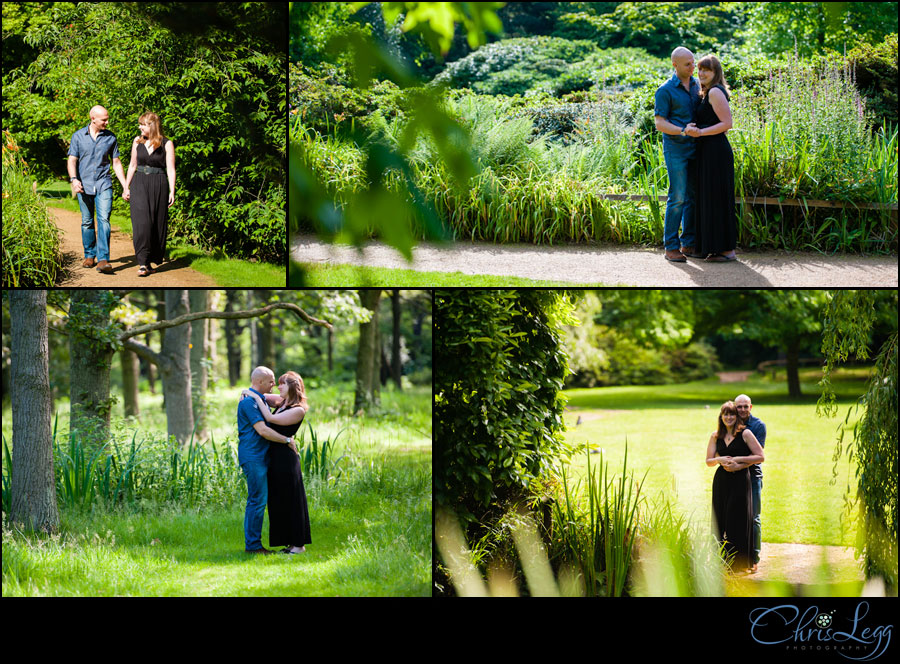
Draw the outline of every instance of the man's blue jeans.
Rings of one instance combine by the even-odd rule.
[[[267,465],[264,459],[246,460],[240,464],[247,481],[248,489],[248,497],[245,510],[244,528],[245,538],[245,550],[249,551],[258,550],[263,548],[261,540],[264,515],[267,503],[268,492],[267,475]]]
[[[752,520],[751,545],[752,551],[751,562],[756,565],[759,561],[761,549],[761,500],[762,478],[751,475],[752,513]]]
[[[694,143],[678,144],[663,140],[664,157],[670,183],[666,207],[664,227],[664,250],[678,250],[681,246],[694,247],[694,179],[691,164],[695,151]],[[679,228],[681,228],[680,245],[679,242]]]
[[[77,194],[82,217],[82,238],[85,258],[94,258],[100,261],[109,261],[110,221],[112,202],[112,189],[110,188],[93,195],[89,195],[82,193]],[[96,211],[97,230],[95,234],[94,223],[94,215]]]

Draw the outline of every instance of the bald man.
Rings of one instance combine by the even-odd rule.
[[[725,470],[734,471],[750,467],[752,507],[751,540],[751,571],[757,572],[761,549],[761,511],[762,469],[760,464],[731,463]],[[755,436],[761,447],[765,447],[767,431],[766,426],[762,420],[751,414],[752,404],[750,397],[745,394],[740,394],[734,400],[735,407],[739,418]]]
[[[693,120],[700,101],[700,84],[693,76],[695,66],[693,53],[684,47],[677,47],[671,54],[674,75],[655,92],[655,126],[663,135],[664,156],[670,183],[665,214],[664,231],[665,259],[671,262],[686,262],[685,256],[698,257],[694,252],[694,182],[692,165],[695,149],[694,138],[685,133],[685,129]]]
[[[82,237],[84,253],[83,267],[90,268],[95,266],[100,273],[112,274],[113,270],[109,262],[110,218],[112,203],[112,188],[110,172],[110,162],[124,190],[126,185],[124,170],[120,161],[116,136],[107,129],[109,114],[104,107],[97,105],[90,109],[90,123],[73,134],[69,145],[67,169],[73,196],[77,196],[82,217]],[[96,212],[96,233],[94,222]]]

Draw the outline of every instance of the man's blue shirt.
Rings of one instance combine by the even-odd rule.
[[[237,418],[239,438],[238,453],[239,463],[246,461],[268,461],[269,442],[257,433],[253,425],[257,422],[261,421],[265,422],[265,418],[260,411],[256,400],[251,397],[247,397],[240,400],[237,413]],[[265,401],[265,396],[250,387],[250,391],[257,394]]]
[[[101,130],[95,139],[90,136],[89,125],[74,133],[71,140],[68,155],[77,157],[76,174],[82,184],[86,195],[95,195],[112,187],[110,169],[111,160],[119,157],[118,145],[116,136],[108,130]]]
[[[679,127],[684,127],[694,120],[695,113],[700,101],[699,93],[700,89],[699,82],[692,76],[689,85],[690,91],[686,90],[674,73],[672,78],[658,88],[655,94],[654,116],[660,116]],[[663,141],[678,144],[693,145],[694,137],[663,134]]]
[[[766,432],[766,427],[763,421],[751,414],[748,419],[747,423],[747,427],[754,435],[762,447],[765,448]],[[762,477],[762,471],[761,464],[755,464],[750,466],[751,476]]]

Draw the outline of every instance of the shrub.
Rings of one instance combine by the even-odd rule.
[[[61,262],[59,232],[49,213],[43,200],[32,188],[33,182],[28,175],[28,168],[10,131],[4,131],[2,153],[2,245],[3,249],[2,268],[2,282],[4,287],[42,287],[53,286]]]
[[[466,524],[496,505],[524,495],[530,483],[549,471],[564,448],[562,414],[564,401],[560,393],[567,370],[566,356],[560,345],[560,323],[566,321],[571,307],[559,292],[535,290],[485,290],[451,291],[435,291],[435,355],[442,368],[436,372],[434,406],[437,479],[435,483],[437,503],[455,512]]]

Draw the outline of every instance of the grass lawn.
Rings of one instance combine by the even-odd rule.
[[[789,399],[782,373],[776,380],[755,377],[745,382],[722,384],[713,379],[679,385],[616,387],[568,390],[567,441],[603,450],[603,462],[609,462],[611,471],[620,474],[627,440],[628,466],[638,480],[647,471],[644,495],[654,497],[661,492],[699,523],[709,523],[712,479],[715,469],[705,467],[706,447],[721,404],[741,393],[749,393],[754,403],[753,413],[767,424],[766,460],[763,466],[762,531],[763,541],[848,546],[854,543],[855,528],[851,525],[842,532],[840,520],[846,486],[854,481],[854,472],[844,457],[838,465],[838,478],[833,482],[833,456],[839,427],[845,428],[845,443],[851,439],[855,415],[844,425],[848,406],[866,389],[859,371],[848,371],[837,384],[839,413],[834,419],[815,416],[819,374],[815,369],[801,372],[803,398]],[[587,464],[585,452],[572,459],[574,475],[581,477]],[[593,466],[601,458],[595,453],[590,459]],[[579,415],[583,422],[576,426]]]
[[[52,536],[26,535],[10,527],[3,518],[3,595],[8,596],[430,596],[432,554],[431,391],[426,387],[382,391],[383,410],[355,418],[350,413],[353,395],[344,384],[316,390],[309,419],[320,439],[337,437],[333,458],[347,454],[340,467],[343,471],[337,481],[305,476],[312,535],[306,554],[258,556],[244,554],[243,521],[245,486],[242,479],[239,494],[219,505],[208,502],[202,507],[142,502],[114,509],[97,507],[93,510],[62,508],[60,534]],[[120,404],[113,408],[113,430],[121,440],[166,430],[161,396],[141,392],[141,421],[121,419]],[[217,444],[236,445],[235,416],[238,390],[224,388],[210,393],[210,425]],[[62,399],[57,405],[60,432],[68,428],[68,402]],[[11,417],[3,417],[3,437],[11,444]],[[263,545],[268,545],[268,515],[263,527]]]
[[[360,267],[351,265],[326,265],[292,262],[289,286],[300,287],[344,286],[348,284],[363,286],[418,287],[496,287],[519,286],[548,287],[574,287],[579,285],[571,282],[536,281],[524,278],[488,275],[471,275],[458,272],[447,273],[441,272],[419,272],[414,270]]]
[[[244,260],[215,255],[190,245],[170,236],[166,247],[172,259],[182,258],[195,270],[214,278],[221,287],[266,286],[285,286],[285,270],[283,266],[266,263],[254,263]],[[71,198],[68,183],[60,182],[46,185],[38,190],[46,198],[48,206],[81,213],[76,199]],[[117,230],[132,235],[132,227],[129,215],[112,213],[110,221],[111,226]]]

